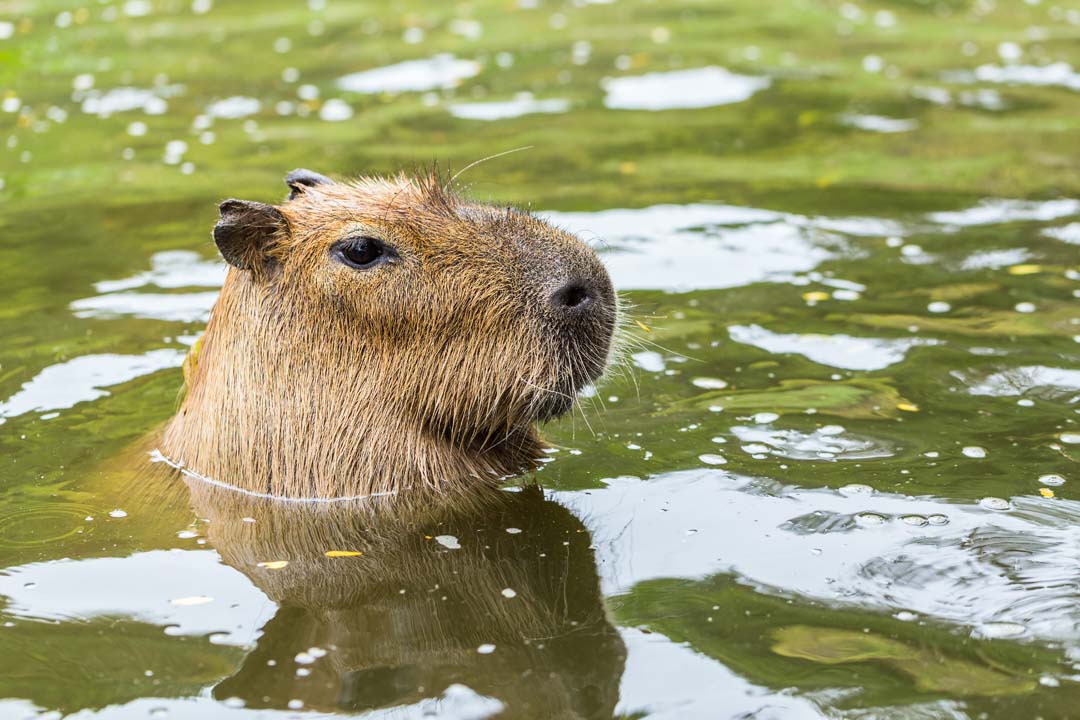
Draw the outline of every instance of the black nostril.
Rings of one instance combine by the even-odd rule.
[[[579,282],[570,282],[563,286],[552,295],[552,301],[555,306],[563,309],[576,310],[590,303],[593,299],[593,294],[587,286]]]

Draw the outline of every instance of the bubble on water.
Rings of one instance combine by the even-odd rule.
[[[1037,308],[1034,303],[1028,302],[1021,302],[1016,304],[1014,309],[1018,312],[1025,313],[1031,313],[1035,312]]]
[[[905,515],[900,518],[904,523],[913,526],[921,527],[922,526],[926,526],[929,522],[928,518],[920,515]]]
[[[722,465],[727,463],[727,459],[718,454],[703,454],[698,456],[698,459],[703,463],[710,465]]]
[[[302,652],[295,655],[294,660],[297,664],[305,665],[312,664],[316,661],[316,657],[311,654],[307,652]]]
[[[1058,474],[1046,474],[1038,477],[1038,484],[1046,486],[1055,487],[1064,485],[1066,481],[1064,477]]]
[[[477,647],[476,652],[479,654],[490,654],[494,652],[496,648],[496,645],[488,643],[484,643]]]
[[[129,124],[127,130],[128,134],[136,137],[145,135],[147,131],[147,124],[141,121],[136,121]]]
[[[189,539],[196,538],[198,534],[194,531],[188,530],[178,531],[177,536],[180,539]]]
[[[882,58],[876,55],[867,55],[862,60],[862,66],[864,71],[871,73],[876,73],[881,71],[884,66],[884,62]]]
[[[520,528],[513,527],[509,527],[504,530],[509,534],[515,535],[520,534],[523,532]]]
[[[927,307],[928,311],[935,313],[945,313],[951,311],[951,306],[949,303],[941,301],[936,301],[930,303]]]
[[[929,524],[937,526],[941,526],[945,525],[949,523],[949,519],[947,516],[940,514],[933,514],[926,517]]]
[[[287,37],[280,37],[274,40],[273,47],[274,51],[280,54],[288,53],[292,48],[292,41]]]
[[[886,516],[876,513],[870,512],[863,512],[855,515],[855,519],[860,525],[869,526],[877,526],[885,524],[888,519]]]
[[[985,448],[978,446],[964,446],[961,451],[963,455],[970,458],[981,459],[987,457],[988,452]]]
[[[643,75],[611,78],[601,82],[605,93],[604,104],[608,109],[657,111],[671,109],[708,107],[742,102],[772,85],[769,77],[736,74],[716,65],[699,68],[649,73]],[[616,61],[616,67],[621,70],[630,69],[633,60],[626,56],[620,56]]]
[[[793,429],[776,429],[766,426],[733,426],[730,431],[743,443],[742,449],[750,454],[768,453],[781,457],[798,460],[845,460],[887,457],[893,454],[889,446],[873,438],[844,435],[845,429],[838,425],[828,425],[811,432],[804,432]]]
[[[436,542],[445,547],[454,550],[462,548],[457,537],[450,535],[439,535],[434,538]]]
[[[353,109],[349,104],[342,100],[337,98],[331,98],[326,101],[319,111],[319,116],[323,121],[332,122],[339,122],[348,120],[352,118],[354,113]]]
[[[983,638],[994,639],[1015,638],[1023,635],[1027,632],[1027,628],[1019,623],[1009,622],[985,622],[973,629],[973,634]]]
[[[150,14],[153,8],[152,3],[147,0],[129,0],[123,4],[122,12],[129,17],[142,17]]]
[[[762,425],[772,423],[781,417],[778,414],[770,412],[762,412],[754,415],[753,418],[754,422]]]
[[[259,112],[262,106],[261,102],[256,98],[244,96],[231,96],[212,103],[206,108],[205,115],[211,118],[238,119],[250,116]]]
[[[1059,435],[1059,439],[1063,442],[1069,444],[1080,444],[1080,433],[1070,432],[1066,432]]]
[[[510,588],[506,588],[501,591],[501,595],[506,598],[511,599],[517,596],[517,592]]]
[[[979,502],[980,506],[986,509],[1000,511],[1010,510],[1012,507],[1011,503],[1005,499],[991,496],[982,498]]]
[[[905,622],[912,622],[918,620],[919,616],[915,613],[908,611],[899,611],[892,616],[896,619]]]
[[[116,518],[122,518],[127,517],[128,513],[123,510],[118,508],[113,510],[108,513],[109,517]]]
[[[1035,405],[1035,403],[1033,400],[1026,398],[1021,399],[1017,400],[1017,405],[1023,407],[1031,407]]]
[[[293,710],[300,710],[304,708],[304,704],[303,700],[297,699],[290,699],[287,704],[288,709]]]
[[[850,484],[837,489],[841,494],[849,496],[858,495],[871,495],[876,491],[871,487],[864,484]]]

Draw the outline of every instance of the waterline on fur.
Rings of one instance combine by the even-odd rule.
[[[148,453],[152,463],[163,463],[179,471],[185,476],[195,479],[213,486],[256,498],[295,503],[312,503],[316,504],[331,503],[340,503],[378,498],[396,495],[398,490],[361,495],[332,498],[295,498],[251,491],[205,476],[187,467],[182,461],[174,460],[166,456],[157,448]]]

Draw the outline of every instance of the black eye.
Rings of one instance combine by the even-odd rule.
[[[337,255],[345,264],[358,269],[368,269],[377,265],[391,256],[389,248],[376,238],[368,237],[360,237],[347,240],[337,245],[335,249]]]

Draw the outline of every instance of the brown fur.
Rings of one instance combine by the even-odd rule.
[[[533,424],[569,410],[578,388],[598,377],[607,363],[617,303],[609,279],[594,253],[576,238],[522,211],[467,202],[444,190],[434,175],[424,178],[361,179],[350,183],[292,184],[294,197],[276,208],[260,206],[249,212],[239,200],[224,203],[222,224],[241,225],[240,250],[225,253],[233,264],[190,370],[186,398],[161,439],[164,455],[200,474],[249,491],[289,497],[335,497],[452,487],[527,471],[543,446]],[[360,272],[331,258],[332,244],[357,234],[379,237],[398,249],[400,261]],[[571,322],[548,301],[565,282],[588,281],[598,294],[593,311]]]

